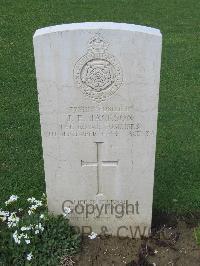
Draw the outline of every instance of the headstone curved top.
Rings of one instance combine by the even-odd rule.
[[[62,214],[64,207],[70,207],[73,211],[68,215],[72,224],[80,227],[87,226],[97,233],[101,233],[102,227],[106,228],[108,234],[138,237],[138,234],[148,235],[151,224],[157,121],[162,36],[159,30],[152,28],[130,24],[107,22],[89,22],[58,25],[37,30],[33,37],[38,93],[45,175],[49,211]],[[139,226],[140,233],[136,230]]]

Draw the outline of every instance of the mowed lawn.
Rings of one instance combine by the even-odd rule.
[[[160,29],[163,35],[163,45],[158,128],[154,195],[154,210],[161,211],[185,213],[189,212],[200,211],[200,73],[200,1],[194,0],[111,0],[0,0],[0,147],[0,202],[5,201],[12,193],[20,196],[22,200],[30,196],[41,196],[45,188],[39,118],[32,38],[36,29],[47,26],[64,23],[91,21],[104,21],[125,22],[155,27]]]

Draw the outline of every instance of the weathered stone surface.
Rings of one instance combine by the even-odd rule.
[[[151,224],[157,123],[159,84],[162,37],[159,30],[136,25],[113,23],[81,23],[77,24],[61,25],[37,30],[34,36],[34,47],[42,138],[46,185],[49,211],[59,214],[63,212],[63,206],[70,206],[72,210],[69,217],[72,224],[78,226],[90,226],[95,233],[107,232],[114,235],[125,236],[139,236],[138,225],[142,234],[147,235]]]

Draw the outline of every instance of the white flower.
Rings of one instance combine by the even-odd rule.
[[[39,228],[42,232],[44,229],[44,228],[40,222],[39,224]]]
[[[97,233],[92,232],[89,236],[88,234],[88,236],[91,240],[96,238],[97,237]]]
[[[42,201],[39,201],[39,200],[35,202],[37,206],[38,207],[43,206]]]
[[[71,209],[68,207],[64,207],[64,211],[66,215],[67,214],[71,213]]]
[[[32,198],[28,198],[27,201],[33,203],[34,203],[36,199],[33,197]]]
[[[30,244],[30,240],[29,239],[25,239],[26,244]]]
[[[39,234],[39,230],[37,230],[36,229],[35,234]]]
[[[44,229],[44,228],[40,222],[39,224],[35,226],[35,229],[38,230],[42,231],[43,233]]]
[[[17,200],[19,197],[15,195],[11,195],[9,199],[5,202],[6,206],[13,202],[17,201]]]
[[[8,211],[2,211],[0,208],[0,220],[4,221],[2,222],[6,221],[7,217],[10,215]]]
[[[29,226],[25,226],[21,227],[21,231],[27,231],[31,230],[31,225]]]
[[[30,209],[32,212],[36,210],[37,206],[36,205],[32,205],[30,208]]]
[[[30,240],[28,238],[27,234],[22,233],[22,234],[19,235],[17,231],[15,231],[13,235],[13,236],[15,243],[20,244],[21,243],[21,239],[24,238],[24,239],[26,243],[26,244],[30,244]]]
[[[12,227],[16,227],[19,221],[19,217],[17,217],[15,212],[13,212],[13,214],[12,212],[8,218],[8,220],[7,224],[9,228]]]
[[[66,218],[68,215],[69,214],[71,213],[71,209],[68,207],[64,207],[64,211],[63,216]]]
[[[33,257],[32,252],[28,254],[27,255],[27,259],[28,261],[32,260]]]
[[[14,239],[17,238],[18,234],[17,230],[13,233],[13,237]]]
[[[41,214],[40,217],[40,219],[43,219],[45,217],[44,214]]]
[[[6,216],[0,216],[0,218],[3,222],[6,221]]]
[[[7,224],[9,228],[14,227],[18,226],[17,225],[17,224],[12,222],[8,222]]]
[[[33,212],[34,211],[28,210],[28,214],[31,215]]]
[[[30,202],[35,203],[31,205],[28,212],[29,214],[29,215],[33,213],[37,208],[42,206],[42,204],[43,206],[42,201],[36,200],[35,198],[32,198],[28,199]]]
[[[13,238],[15,242],[15,243],[20,244],[21,243],[20,239],[22,238],[19,236],[17,231],[16,230],[13,234]]]
[[[28,235],[27,234],[23,234],[24,238],[28,239]]]

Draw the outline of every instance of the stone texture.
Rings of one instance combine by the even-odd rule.
[[[37,81],[45,174],[48,203],[48,207],[51,212],[58,214],[63,212],[63,207],[70,207],[73,211],[68,215],[72,224],[86,231],[86,225],[88,231],[92,230],[97,233],[105,232],[114,235],[122,236],[139,237],[139,228],[142,235],[147,235],[151,225],[156,139],[160,67],[162,38],[159,30],[141,26],[119,23],[81,23],[55,26],[37,30],[34,36],[34,47]]]

